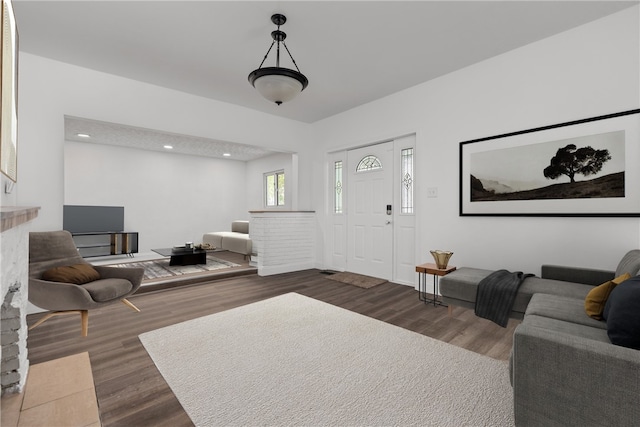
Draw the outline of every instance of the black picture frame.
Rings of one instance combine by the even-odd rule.
[[[640,217],[640,108],[626,111],[461,142],[459,144],[459,216],[528,216],[551,217]]]

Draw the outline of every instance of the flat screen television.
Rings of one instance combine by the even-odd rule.
[[[124,231],[124,207],[118,206],[95,206],[73,205],[63,205],[63,229],[73,233],[113,232],[120,232]]]

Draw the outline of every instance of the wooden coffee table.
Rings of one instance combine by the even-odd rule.
[[[206,264],[207,260],[206,259],[207,251],[200,249],[172,248],[162,248],[158,249],[152,249],[152,251],[166,257],[170,257],[170,266],[179,265],[187,265]]]

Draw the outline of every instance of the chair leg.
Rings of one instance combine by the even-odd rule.
[[[83,310],[79,313],[81,313],[82,334],[83,338],[88,336],[88,323],[89,317],[88,310]]]
[[[60,315],[72,314],[79,313],[81,316],[81,324],[82,328],[81,333],[84,338],[88,335],[88,310],[70,310],[68,311],[56,311],[48,313],[30,327],[27,330],[31,330],[35,328],[43,323],[47,320],[53,317]]]
[[[120,301],[132,309],[137,312],[140,312],[140,308],[139,310],[135,305],[125,298],[124,298]]]
[[[57,315],[57,314],[61,314],[58,312],[51,312],[49,313],[48,313],[41,318],[34,324],[30,327],[29,326],[28,330],[31,330],[35,328],[43,323],[47,320]]]
[[[451,317],[452,317],[453,307],[454,306],[450,305],[448,307],[448,316]]]

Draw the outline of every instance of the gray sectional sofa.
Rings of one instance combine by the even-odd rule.
[[[527,277],[520,286],[509,317],[519,319],[523,318],[532,296],[536,293],[543,293],[580,299],[584,300],[591,288],[614,278],[615,273],[611,271],[574,268],[558,266],[546,265],[542,267],[542,277]],[[461,267],[440,279],[439,284],[443,302],[450,307],[457,306],[474,309],[478,285],[481,280],[490,275],[494,271],[474,268]]]
[[[640,287],[640,250],[632,250],[623,257],[615,271],[609,271],[557,266],[543,266],[541,277],[529,277],[522,283],[510,317],[523,318],[522,323],[516,328],[510,362],[510,370],[514,396],[514,413],[517,426],[625,426],[638,425],[640,418],[640,350],[612,344],[611,333],[611,314],[609,314],[609,329],[606,321],[589,317],[585,311],[585,297],[596,286],[627,273],[633,276],[628,282],[636,282]],[[473,308],[478,282],[492,272],[488,270],[461,268],[440,279],[440,289],[445,303]],[[614,293],[623,286],[618,285],[608,298],[613,299]],[[640,305],[639,294],[634,304]]]

